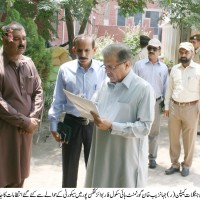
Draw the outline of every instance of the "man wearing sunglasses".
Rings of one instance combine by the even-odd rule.
[[[166,65],[159,60],[159,56],[161,53],[161,42],[157,39],[151,39],[148,44],[147,48],[148,52],[148,58],[136,62],[133,69],[136,74],[151,84],[154,89],[156,97],[155,112],[155,118],[151,128],[151,130],[149,134],[149,168],[154,169],[157,165],[156,161],[158,148],[158,138],[160,130],[161,107],[165,93],[167,85],[168,77],[168,69]]]

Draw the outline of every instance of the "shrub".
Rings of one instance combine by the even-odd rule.
[[[124,43],[128,46],[129,46],[132,52],[133,57],[137,54],[140,48],[140,35],[145,35],[149,36],[149,33],[142,30],[141,31],[141,27],[139,25],[137,26],[132,26],[134,27],[127,26],[125,29],[124,34],[123,43]]]
[[[124,33],[123,41],[122,42],[128,46],[129,46],[132,52],[133,57],[137,54],[140,48],[140,42],[139,44],[140,38],[140,34],[149,36],[149,33],[142,30],[141,29],[140,25],[132,27],[128,26],[124,29],[126,30],[119,29]],[[95,40],[97,49],[95,54],[94,57],[95,59],[100,60],[102,61],[103,59],[102,52],[103,48],[104,48],[108,45],[114,43],[114,37],[107,34],[104,36],[102,36],[98,38]]]
[[[107,34],[104,36],[102,36],[96,39],[95,42],[97,48],[96,52],[94,56],[94,58],[101,61],[103,60],[102,51],[107,45],[114,43],[114,39],[113,36],[107,35]]]

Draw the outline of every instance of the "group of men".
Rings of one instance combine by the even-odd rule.
[[[190,42],[182,42],[179,46],[179,59],[180,63],[172,68],[168,81],[168,70],[165,64],[162,63],[159,59],[161,44],[159,40],[155,39],[150,40],[147,46],[148,54],[148,58],[136,62],[133,68],[136,74],[143,78],[153,86],[156,95],[155,116],[149,135],[149,168],[156,169],[156,161],[158,146],[158,140],[160,125],[160,110],[162,113],[162,99],[164,99],[164,116],[169,117],[168,123],[169,139],[170,146],[169,150],[171,162],[172,164],[170,168],[165,171],[166,175],[170,175],[176,172],[181,172],[182,177],[189,176],[189,170],[192,164],[196,138],[197,127],[199,116],[199,108],[198,104],[200,96],[200,65],[197,63],[200,63],[200,35],[198,34],[190,37]],[[180,138],[182,137],[184,152],[184,160],[180,164],[179,160],[181,151],[181,145]],[[180,171],[180,166],[183,169]]]
[[[62,167],[63,175],[62,188],[76,187],[80,154],[83,144],[85,163],[87,169],[85,187],[113,187],[117,188],[124,187],[144,187],[147,182],[148,167],[154,169],[157,165],[156,161],[158,148],[158,138],[160,130],[161,107],[165,99],[165,116],[169,116],[169,128],[171,167],[166,170],[166,174],[172,174],[179,171],[180,165],[178,160],[180,155],[180,147],[179,138],[182,130],[183,145],[185,154],[181,172],[182,176],[187,176],[192,162],[199,112],[198,108],[200,75],[200,66],[192,61],[195,50],[190,42],[182,42],[179,47],[180,64],[174,66],[169,76],[167,66],[158,59],[161,52],[161,42],[157,39],[142,37],[147,43],[146,58],[142,59],[138,57],[138,61],[133,64],[132,56],[130,48],[120,43],[111,44],[103,49],[103,63],[92,58],[96,50],[95,41],[90,35],[78,35],[73,42],[73,50],[77,58],[60,66],[53,96],[53,101],[49,112],[50,130],[56,141],[62,143]],[[0,152],[2,162],[0,164],[0,187],[23,187],[24,180],[28,177],[30,168],[31,146],[32,136],[39,123],[38,119],[43,105],[43,93],[39,76],[32,60],[23,55],[26,48],[26,33],[24,27],[17,22],[13,22],[2,28],[4,33],[2,37],[3,45],[0,54]],[[92,112],[93,120],[89,120],[81,116],[80,112],[64,94],[63,89],[82,97],[94,101],[98,105],[99,114]],[[62,112],[66,113],[63,123],[70,128],[71,134],[70,140],[66,144],[61,138],[58,129],[58,124]]]

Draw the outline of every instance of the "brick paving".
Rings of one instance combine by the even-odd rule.
[[[33,144],[31,166],[31,172],[29,178],[25,182],[24,188],[61,188],[62,182],[61,152],[61,150],[58,145],[51,136],[40,142]],[[176,173],[172,175],[165,175],[164,170],[170,167],[170,162],[168,146],[167,119],[162,117],[161,126],[161,133],[159,139],[159,148],[158,153],[157,164],[158,164],[156,169],[149,169],[149,173],[148,182],[147,188],[174,187],[185,188],[200,187],[200,136],[197,136],[196,147],[195,151],[194,156],[193,164],[190,170],[190,175],[186,177],[182,177],[180,173]],[[85,172],[85,166],[82,153],[81,156],[79,167],[78,182],[77,187],[81,188],[84,186]],[[48,124],[45,124],[46,128],[42,131],[46,131],[46,135],[48,135]],[[183,154],[183,149],[180,159],[182,162]]]

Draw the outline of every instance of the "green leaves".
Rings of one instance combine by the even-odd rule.
[[[169,17],[171,22],[174,26],[178,26],[177,25],[181,27],[195,28],[199,29],[200,27],[200,4],[199,0],[189,0],[185,1],[179,0],[159,0],[160,5],[165,8],[165,12],[166,11],[162,17],[162,18]]]
[[[137,54],[139,49],[140,49],[140,45],[139,43],[140,39],[140,35],[147,35],[148,37],[149,33],[148,32],[142,31],[140,26],[135,26],[133,27],[126,27],[125,31],[122,30],[120,30],[124,32],[124,37],[122,42],[128,46],[129,46],[132,52],[133,57]],[[96,45],[97,49],[95,54],[94,57],[95,59],[103,61],[102,51],[106,46],[111,44],[114,43],[114,37],[109,35],[105,35],[105,36],[100,37],[95,40]]]
[[[120,7],[120,11],[121,13],[119,14],[123,14],[125,16],[129,16],[131,14],[135,14],[141,12],[143,12],[143,10],[146,6],[147,3],[152,1],[146,0],[118,0],[118,4]]]
[[[114,43],[114,37],[109,35],[105,35],[105,36],[100,37],[95,40],[95,44],[97,45],[95,45],[97,48],[96,52],[94,56],[95,59],[103,61],[103,59],[102,50],[107,46],[113,43]]]
[[[147,35],[147,37],[149,33],[142,31],[140,26],[135,26],[133,27],[126,27],[126,29],[124,33],[125,33],[124,36],[123,43],[124,43],[131,48],[132,53],[133,57],[137,54],[139,49],[140,49],[140,42],[139,44],[140,38],[141,33],[143,35]]]

